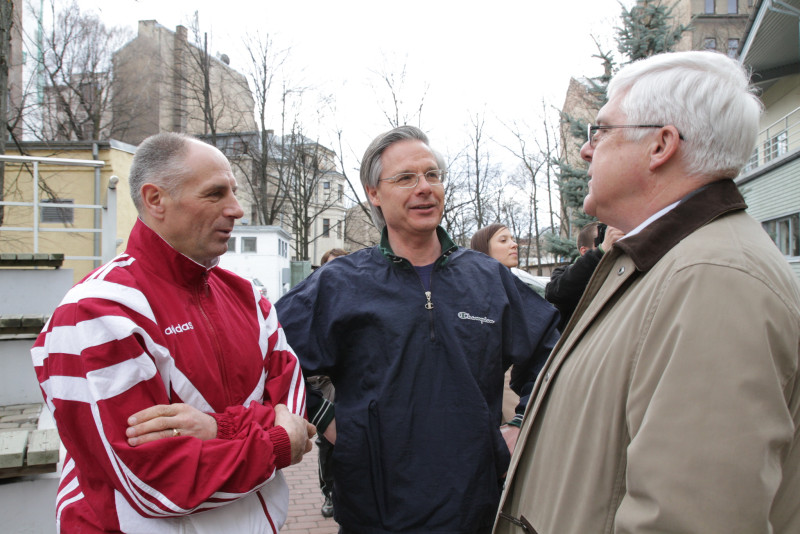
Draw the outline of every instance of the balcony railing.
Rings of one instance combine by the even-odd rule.
[[[800,148],[800,107],[798,107],[759,133],[756,147],[750,159],[742,172],[744,174],[769,163],[788,153]]]

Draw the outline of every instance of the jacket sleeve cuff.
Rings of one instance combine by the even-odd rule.
[[[234,439],[236,432],[233,422],[233,416],[224,411],[223,413],[209,413],[216,420],[217,428],[217,438],[222,439]]]
[[[291,443],[287,432],[282,426],[276,426],[269,429],[268,433],[273,446],[273,450],[275,455],[275,464],[276,469],[282,469],[291,465],[291,461],[292,457],[291,452]]]
[[[334,418],[335,416],[335,411],[334,404],[324,398],[319,408],[313,416],[311,422],[317,429],[318,433],[324,432],[327,427]]]
[[[523,415],[521,414],[516,414],[513,419],[509,420],[506,424],[510,426],[514,426],[515,427],[520,428],[523,420]]]

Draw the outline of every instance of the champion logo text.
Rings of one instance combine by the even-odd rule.
[[[483,317],[477,317],[473,316],[466,312],[459,312],[458,317],[463,320],[469,320],[487,324],[493,324],[496,322],[491,319]]]

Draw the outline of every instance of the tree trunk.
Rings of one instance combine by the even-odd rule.
[[[6,141],[8,137],[8,84],[11,30],[13,25],[14,4],[12,0],[0,0],[0,155],[5,155]],[[5,164],[0,161],[0,201],[4,200],[5,183],[4,178]],[[4,206],[0,206],[0,227],[4,221]]]

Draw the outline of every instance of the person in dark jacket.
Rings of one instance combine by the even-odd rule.
[[[309,395],[309,414],[334,447],[334,516],[343,533],[416,533],[481,534],[490,532],[510,454],[501,430],[516,435],[519,429],[502,424],[501,409],[504,371],[513,364],[516,368],[511,386],[519,393],[529,388],[558,338],[556,310],[543,299],[524,298],[530,290],[497,261],[477,252],[457,247],[440,224],[444,206],[445,161],[429,147],[427,136],[416,127],[402,126],[376,137],[362,159],[361,178],[375,223],[382,231],[381,244],[331,261],[277,301],[276,308],[286,320],[282,325],[306,376],[328,375],[336,389],[335,407]]]
[[[545,298],[557,308],[561,316],[558,329],[563,332],[605,251],[609,250],[617,240],[625,235],[619,230],[598,222],[593,222],[584,226],[579,233],[577,240],[577,244],[580,256],[571,264],[554,269],[551,274],[551,278],[545,289]]]
[[[318,434],[315,442],[318,448],[318,473],[320,485],[324,500],[321,509],[321,515],[327,518],[332,517],[334,511],[332,498],[333,486],[333,454],[334,446],[322,434]],[[328,376],[318,375],[320,376],[309,377],[308,381],[314,389],[319,391],[323,398],[333,402],[335,390]],[[340,248],[334,248],[325,252],[321,257],[320,266],[324,265],[336,258],[347,255],[347,251]]]

